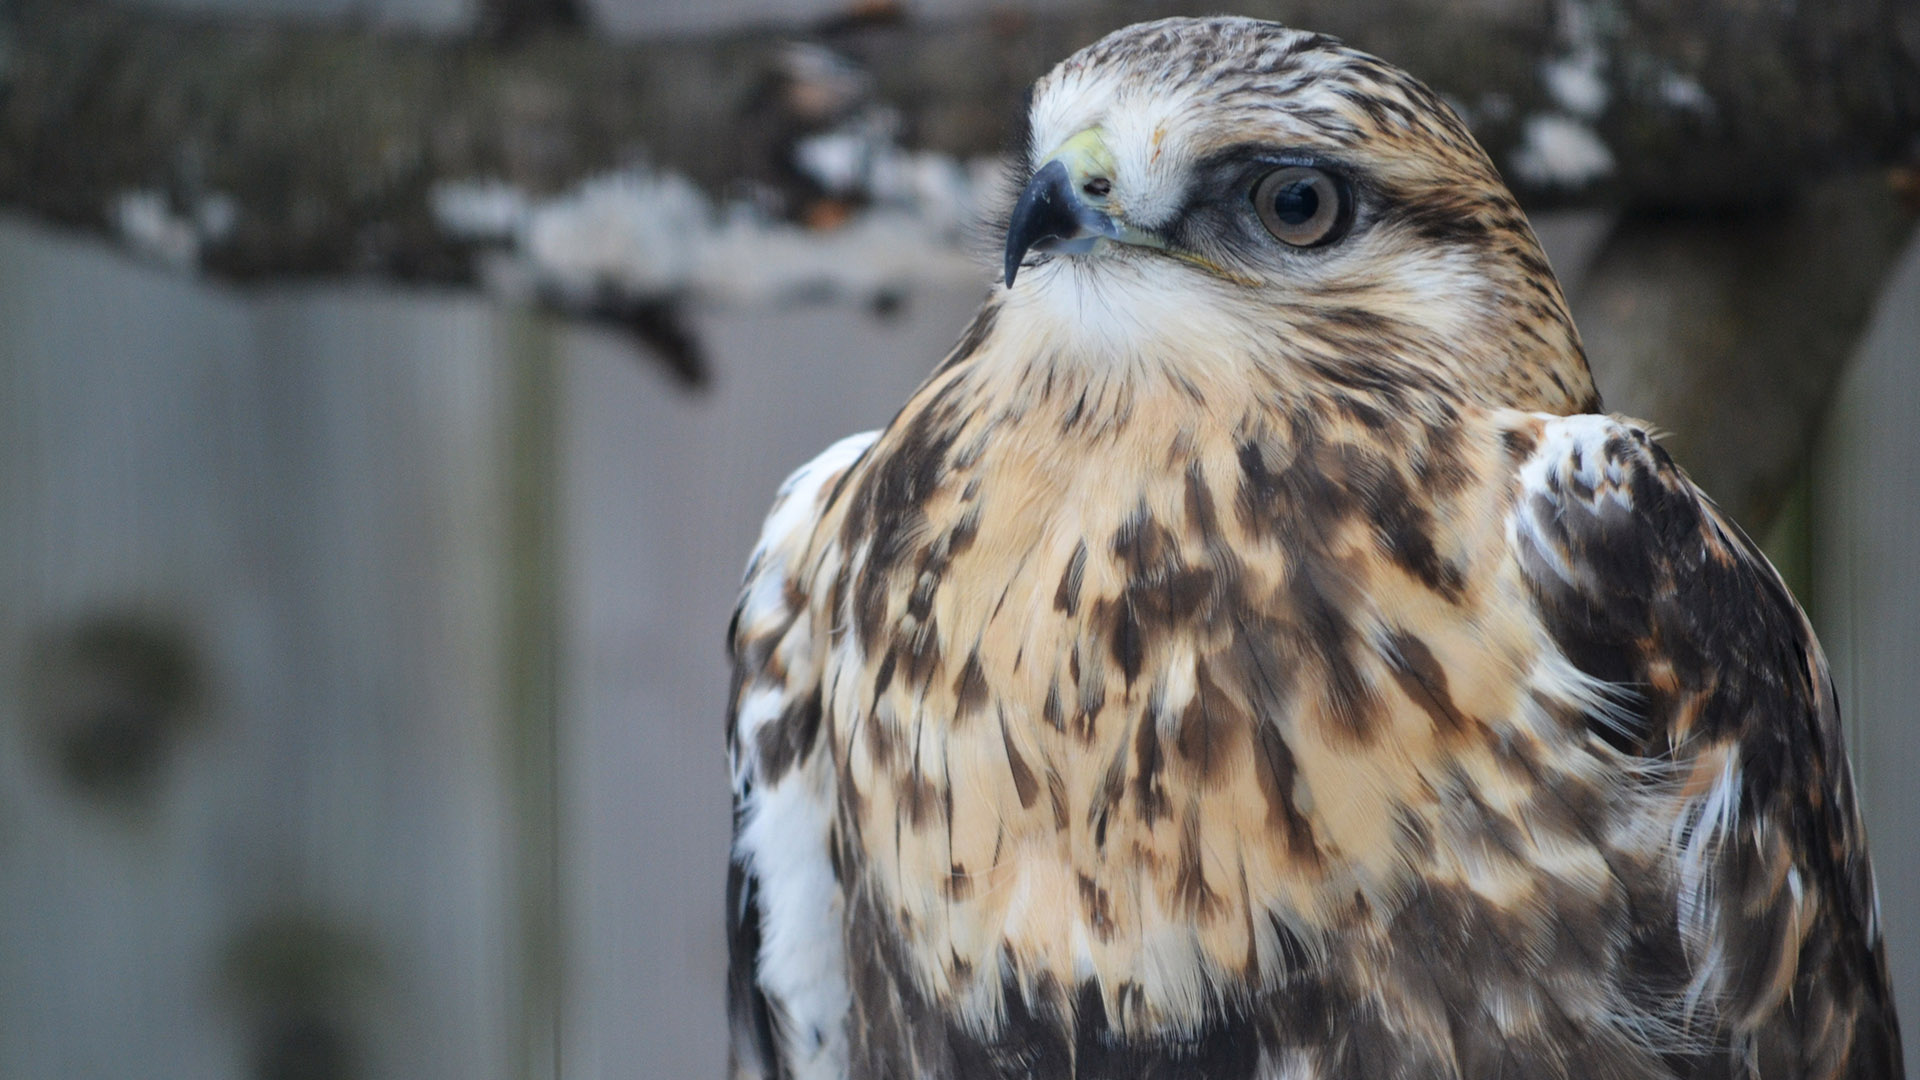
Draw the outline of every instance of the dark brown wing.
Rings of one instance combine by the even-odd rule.
[[[1769,563],[1640,428],[1613,418],[1586,416],[1546,420],[1535,427],[1539,443],[1523,470],[1513,539],[1543,623],[1566,656],[1584,673],[1629,691],[1633,723],[1594,719],[1594,733],[1623,752],[1667,764],[1665,775],[1687,795],[1668,848],[1674,908],[1640,918],[1674,919],[1687,971],[1644,973],[1644,994],[1678,994],[1682,1025],[1698,1042],[1674,1064],[1682,1075],[1775,1078],[1881,1078],[1902,1076],[1900,1041],[1886,974],[1873,881],[1827,666],[1805,617]]]

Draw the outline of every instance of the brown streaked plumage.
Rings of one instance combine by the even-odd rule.
[[[730,899],[735,1075],[802,1078],[1147,1077],[1886,1077],[1900,1074],[1872,886],[1824,663],[1803,617],[1769,566],[1632,421],[1603,416],[1561,294],[1521,213],[1452,111],[1406,74],[1324,37],[1222,17],[1132,26],[1071,57],[1035,88],[1030,184],[1009,217],[1008,273],[957,346],[884,432],[845,440],[788,481],[753,557],[731,635],[737,670],[729,729],[738,819]]]

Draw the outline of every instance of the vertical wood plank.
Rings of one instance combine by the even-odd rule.
[[[299,1060],[317,1076],[471,1080],[553,1074],[553,656],[552,353],[477,297],[301,289],[239,297],[134,264],[105,251],[0,219],[0,1076],[241,1080]],[[39,733],[45,647],[107,615],[180,642],[199,668],[191,713],[147,783],[121,795],[76,785]]]
[[[279,710],[285,699],[255,664],[274,650],[241,510],[263,492],[256,433],[245,426],[205,426],[200,419],[245,397],[241,368],[250,350],[248,314],[233,298],[143,273],[99,249],[66,243],[46,232],[0,220],[0,1076],[29,1078],[83,1076],[222,1077],[238,1075],[239,1051],[214,994],[216,956],[231,912],[231,753],[250,738],[249,718]],[[47,724],[90,723],[89,708],[48,716],[47,657],[93,619],[131,616],[186,644],[202,684],[191,722],[168,741],[149,779],[130,790],[92,793],[71,783]]]
[[[845,434],[882,425],[951,345],[982,294],[969,289],[914,297],[903,316],[885,321],[852,306],[700,313],[698,330],[715,360],[716,385],[694,396],[668,385],[653,364],[608,336],[580,329],[567,332],[563,444],[567,648],[563,757],[570,978],[568,1077],[718,1077],[724,1073],[723,896],[730,809],[722,740],[727,674],[722,640],[744,562],[777,485],[786,474]]]
[[[1896,1001],[1907,1021],[1907,1072],[1920,1075],[1920,889],[1920,704],[1920,502],[1920,237],[1915,237],[1879,300],[1876,315],[1831,406],[1814,458],[1813,619],[1830,661],[1849,740],[1873,854]]]
[[[558,403],[563,393],[556,340],[547,320],[527,308],[502,311],[506,342],[507,506],[505,692],[510,731],[516,916],[519,930],[517,1031],[513,1053],[514,1075],[529,1080],[557,1080],[561,1073],[562,932],[560,922],[558,699],[557,673],[561,638],[559,539]]]

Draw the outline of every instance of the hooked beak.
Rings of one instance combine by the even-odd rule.
[[[1112,160],[1097,127],[1078,134],[1062,145],[1036,172],[1015,205],[1007,235],[1005,251],[1005,282],[1010,288],[1029,249],[1047,253],[1085,253],[1100,239],[1160,249],[1164,243],[1116,218],[1106,207],[1112,182]]]

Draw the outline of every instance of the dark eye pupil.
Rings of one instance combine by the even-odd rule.
[[[1287,225],[1300,225],[1312,219],[1319,206],[1319,196],[1312,181],[1298,181],[1284,186],[1275,194],[1273,205],[1275,216]]]

